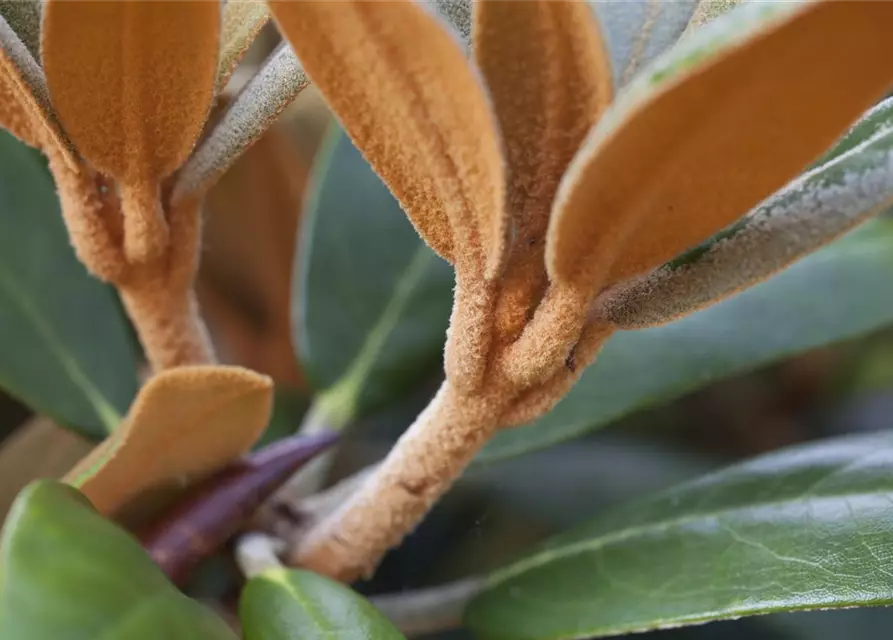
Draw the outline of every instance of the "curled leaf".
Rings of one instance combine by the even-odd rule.
[[[592,133],[565,176],[550,224],[546,261],[552,279],[592,292],[652,269],[712,235],[785,184],[845,132],[856,117],[881,97],[893,80],[893,67],[887,64],[893,45],[883,27],[893,18],[893,3],[811,1],[804,3],[756,3],[734,11],[697,30],[635,80]],[[835,100],[827,100],[827,86],[835,86]]]
[[[337,438],[336,434],[327,432],[310,435],[302,435],[279,441],[231,465],[193,488],[170,510],[138,536],[149,554],[175,584],[183,584],[199,561],[215,553],[235,533],[241,528],[259,505],[308,461],[333,444]]]
[[[493,278],[501,269],[509,227],[503,211],[505,177],[495,121],[483,87],[467,61],[457,38],[425,6],[413,1],[374,3],[356,0],[347,2],[270,2],[271,10],[281,31],[290,41],[309,76],[337,114],[347,133],[400,201],[419,233],[441,256],[455,263],[460,272]]]
[[[266,3],[262,0],[225,0],[222,17],[220,60],[219,58],[215,93],[220,93],[223,89],[240,61],[260,31],[269,19],[269,12]]]
[[[591,11],[585,3],[545,0],[483,0],[475,3],[474,38],[474,58],[484,77],[498,118],[509,171],[507,205],[514,222],[516,240],[512,249],[497,311],[501,332],[507,340],[515,337],[529,318],[529,313],[547,283],[543,263],[544,240],[552,204],[560,179],[586,135],[612,99],[612,85],[610,61]]]
[[[33,119],[33,114],[29,112],[19,99],[19,92],[4,69],[0,74],[0,125],[20,140],[32,147],[38,148],[42,145],[38,126]],[[0,53],[0,65],[7,67],[12,64],[4,55]]]
[[[70,167],[75,167],[76,163],[70,152],[70,145],[57,123],[49,100],[49,96],[43,72],[28,49],[4,17],[0,15],[0,100],[0,125],[31,146],[45,150],[48,154],[57,156]]]
[[[799,258],[834,240],[857,224],[893,206],[893,128],[890,128],[792,183],[763,203],[737,224],[720,235],[718,239],[641,278],[631,280],[606,293],[598,302],[602,314],[622,329],[641,328],[665,323],[686,315],[766,279]]]
[[[270,56],[261,69],[241,90],[218,123],[185,165],[178,176],[173,198],[175,202],[192,195],[203,193],[269,128],[278,116],[308,84],[308,80],[294,52],[286,45],[282,45]]]
[[[122,425],[66,476],[66,481],[80,489],[102,514],[113,515],[129,502],[152,490],[207,477],[250,449],[266,427],[272,407],[272,383],[269,378],[238,367],[196,366],[171,369],[156,375],[140,391]]]
[[[129,258],[139,261],[156,256],[167,246],[167,229],[160,203],[159,184],[185,161],[200,133],[212,104],[217,74],[221,15],[219,3],[200,0],[135,0],[126,2],[47,0],[44,10],[42,37],[42,57],[53,104],[67,133],[80,152],[95,168],[119,181],[125,224],[125,249]]]

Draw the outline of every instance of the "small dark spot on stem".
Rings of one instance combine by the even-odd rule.
[[[571,350],[565,361],[565,365],[570,372],[575,372],[576,370],[575,356],[576,344]]]
[[[300,515],[290,504],[283,502],[276,502],[272,505],[272,509],[275,514],[291,524],[296,525],[300,523],[301,519]]]
[[[413,496],[422,496],[426,491],[430,483],[422,479],[417,479],[412,481],[406,480],[400,480],[398,483],[404,491]]]

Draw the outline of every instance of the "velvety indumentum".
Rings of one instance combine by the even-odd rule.
[[[3,124],[19,138],[46,153],[58,188],[64,218],[79,258],[97,276],[116,285],[139,334],[149,360],[155,369],[215,362],[215,356],[196,305],[193,289],[200,239],[200,206],[203,194],[244,149],[248,147],[306,83],[290,60],[271,59],[264,70],[281,78],[270,84],[267,100],[254,110],[256,125],[248,131],[232,124],[245,109],[244,100],[227,110],[227,121],[215,127],[210,151],[207,139],[198,144],[217,93],[224,87],[233,69],[269,16],[263,3],[230,3],[224,11],[214,2],[50,2],[37,7],[36,13],[15,14],[17,30],[4,21],[0,28],[3,43],[4,85]],[[34,31],[40,35],[29,50],[17,35]]]
[[[344,581],[371,573],[384,553],[410,532],[486,443],[500,431],[544,415],[564,396],[614,332],[666,323],[763,280],[893,203],[893,102],[881,102],[858,123],[859,141],[832,146],[864,112],[880,101],[893,83],[889,29],[893,5],[883,2],[752,3],[700,27],[714,2],[598,2],[540,0],[457,2],[271,1],[268,8],[285,40],[210,124],[207,117],[232,71],[270,14],[264,2],[47,2],[17,11],[0,8],[0,124],[48,157],[72,244],[89,271],[117,287],[154,371],[118,427],[108,418],[111,435],[67,475],[100,513],[125,523],[147,503],[215,473],[253,447],[269,421],[273,389],[269,378],[239,367],[219,367],[195,302],[193,285],[199,254],[203,195],[309,82],[314,82],[349,136],[399,201],[420,236],[455,269],[456,289],[445,351],[445,383],[384,461],[355,480],[350,494],[293,541],[288,561]],[[297,588],[338,592],[329,582],[275,572],[254,593]]]
[[[203,479],[249,450],[267,427],[272,405],[272,382],[268,377],[237,367],[219,367],[195,302],[194,281],[199,256],[202,196],[307,83],[289,49],[268,58],[259,75],[268,80],[260,97],[251,83],[233,99],[219,121],[207,123],[213,102],[269,15],[264,3],[164,2],[47,2],[0,6],[1,123],[21,140],[41,150],[48,158],[71,241],[79,258],[94,275],[116,285],[156,375],[144,386],[120,425],[110,417],[110,435],[70,472],[65,480],[79,488],[106,517],[139,512],[142,500],[178,492],[185,482]],[[253,127],[240,126],[249,110]]]
[[[367,3],[270,2],[275,20],[356,145],[393,191],[422,237],[456,268],[457,287],[446,349],[446,382],[382,464],[345,504],[296,544],[293,561],[347,581],[372,571],[384,552],[404,537],[496,431],[541,416],[562,397],[615,329],[664,322],[761,279],[839,234],[859,216],[793,246],[789,240],[758,244],[766,257],[742,280],[720,269],[705,301],[702,286],[676,286],[660,307],[639,318],[634,310],[664,283],[632,284],[686,250],[705,241],[786,184],[837,140],[858,116],[883,96],[893,79],[893,69],[882,62],[891,48],[879,24],[893,15],[885,3],[756,3],[692,32],[668,53],[650,62],[655,47],[611,47],[598,24],[605,11],[580,2],[475,2],[469,60],[461,39],[424,7],[413,2]],[[867,212],[889,203],[889,183],[872,190]],[[699,277],[698,268],[678,272],[687,282]],[[772,216],[792,221],[776,204]]]

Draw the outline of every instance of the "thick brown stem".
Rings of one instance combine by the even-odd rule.
[[[119,187],[124,228],[124,253],[130,263],[141,264],[156,260],[166,251],[169,240],[169,231],[160,200],[157,183],[150,180],[141,180],[133,184],[121,183]]]
[[[351,581],[372,572],[384,554],[413,530],[432,506],[449,488],[499,426],[498,419],[512,399],[506,392],[487,389],[479,395],[465,396],[458,392],[446,381],[431,402],[397,443],[389,455],[364,484],[336,511],[311,531],[291,555],[289,561],[342,581]]]
[[[148,360],[154,370],[158,371],[172,367],[214,363],[215,356],[204,324],[199,313],[196,298],[191,287],[183,289],[168,289],[162,280],[151,280],[119,286],[122,299],[136,329]]]

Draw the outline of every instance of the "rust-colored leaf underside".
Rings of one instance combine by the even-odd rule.
[[[0,53],[0,92],[0,125],[22,141],[35,148],[40,148],[40,133],[34,120],[35,115],[26,110],[19,98],[19,94],[8,74],[7,68],[10,63],[4,54]]]
[[[723,228],[802,171],[806,165],[834,142],[857,116],[882,96],[893,79],[893,45],[886,28],[893,20],[893,2],[822,2],[806,4],[718,56],[711,57],[657,90],[607,133],[597,129],[572,165],[559,193],[549,232],[547,262],[551,277],[593,291],[652,269]]]
[[[421,5],[411,1],[383,2],[295,2],[271,1],[271,13],[297,53],[308,74],[339,117],[348,134],[399,199],[422,237],[441,255],[456,264],[459,270],[492,276],[499,271],[505,250],[507,223],[503,212],[504,181],[501,152],[494,119],[486,95],[455,37]]]
[[[64,127],[79,151],[101,172],[132,182],[156,181],[172,173],[185,160],[198,137],[212,103],[217,70],[220,23],[220,4],[201,0],[133,0],[126,2],[48,0],[43,11],[42,58],[54,107]]]
[[[24,142],[62,160],[70,167],[76,166],[69,143],[60,129],[51,108],[43,72],[28,49],[5,19],[0,16],[0,101],[0,124]]]
[[[123,425],[76,466],[65,479],[79,488],[101,513],[111,515],[146,492],[174,483],[197,480],[217,471],[251,448],[266,427],[272,406],[272,381],[265,376],[238,367],[196,366],[168,370],[151,379],[137,396]]]
[[[269,12],[265,0],[227,0],[223,9],[222,19],[220,57],[216,85],[216,93],[222,92],[230,77],[260,31],[269,19]]]
[[[586,3],[566,0],[483,0],[475,4],[474,35],[474,58],[484,77],[497,114],[509,171],[507,206],[515,225],[515,239],[497,311],[499,332],[509,339],[516,336],[528,318],[528,313],[547,283],[543,261],[545,236],[556,190],[563,174],[590,129],[612,99],[611,65],[591,9]]]

